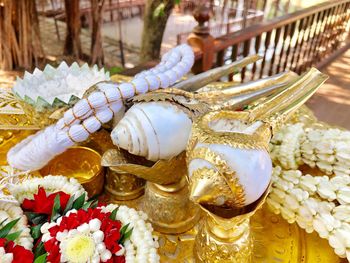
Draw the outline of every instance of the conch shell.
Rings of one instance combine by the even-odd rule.
[[[269,135],[266,131],[266,124],[259,121],[248,124],[240,118],[241,113],[226,111],[220,111],[206,114],[193,124],[191,139],[187,152],[188,156],[188,175],[191,182],[191,197],[196,203],[230,208],[234,207],[238,208],[251,204],[257,200],[263,195],[267,188],[271,179],[272,165],[265,143],[268,139]]]
[[[241,105],[249,102],[257,98],[281,91],[291,80],[295,79],[295,73],[286,72],[288,73],[281,74],[248,84],[244,84],[242,87],[238,86],[224,92],[220,91],[214,92],[193,93],[172,88],[148,94],[139,95],[133,99],[134,105],[128,110],[126,114],[116,126],[111,134],[114,144],[130,153],[144,157],[150,161],[167,160],[176,156],[185,150],[191,130],[192,121],[197,117],[207,112],[220,108],[224,105],[232,109],[236,105]],[[219,98],[220,94],[226,97],[227,104],[223,104],[221,99],[218,104],[214,104],[207,98],[215,96]]]
[[[147,160],[156,161],[162,159],[168,159],[181,153],[186,147],[191,129],[192,122],[189,116],[177,106],[167,101],[161,101],[144,102],[133,105],[114,129],[111,135],[113,143],[133,154],[140,156],[144,156]]]
[[[307,99],[311,97],[328,77],[313,68],[288,85],[284,90],[273,95],[249,110],[237,112],[224,110],[207,113],[193,123],[189,145],[187,149],[188,175],[190,183],[190,195],[191,199],[205,208],[212,207],[209,209],[220,208],[234,210],[242,208],[257,202],[266,193],[271,179],[272,165],[268,150],[268,144],[273,134]]]

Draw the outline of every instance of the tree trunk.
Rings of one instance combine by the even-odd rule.
[[[33,68],[38,62],[39,58],[44,58],[44,54],[40,39],[40,35],[39,24],[35,1],[29,0],[14,1],[10,0],[3,0],[0,6],[0,69],[7,70],[22,68],[29,70]]]
[[[146,5],[144,19],[144,25],[143,29],[141,50],[140,61],[143,62],[159,58],[160,54],[162,40],[167,21],[169,17],[174,6],[174,0],[147,0]],[[160,4],[164,4],[164,12],[156,17],[155,11]]]
[[[82,53],[80,37],[81,26],[80,22],[79,1],[80,0],[65,0],[65,15],[67,28],[66,31],[66,36],[64,50],[64,55],[72,56],[77,59],[81,57]]]
[[[91,42],[91,59],[90,63],[93,64],[98,64],[99,67],[102,67],[104,63],[104,55],[102,43],[101,28],[102,21],[103,17],[103,14],[104,0],[91,0],[92,16],[92,33],[91,37],[92,41]]]

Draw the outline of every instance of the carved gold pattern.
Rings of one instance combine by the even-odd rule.
[[[189,190],[185,180],[176,184],[166,185],[158,185],[153,183],[147,182],[144,196],[141,205],[141,209],[146,212],[155,230],[167,234],[176,234],[185,232],[193,227],[199,219],[199,207],[189,200]]]
[[[216,132],[210,128],[210,123],[218,119],[225,119],[240,120],[244,123],[247,123],[247,119],[250,117],[248,112],[218,111],[215,112],[211,112],[204,115],[199,118],[198,121],[194,122],[192,128],[192,133],[189,145],[188,150],[191,150],[196,142],[211,144],[223,144],[228,145],[232,147],[244,149],[268,149],[268,143],[271,137],[270,129],[270,125],[265,123],[260,126],[252,135],[247,134],[230,132]]]
[[[133,160],[128,159],[130,162],[126,163],[119,158],[120,154],[120,150],[113,149],[108,157],[104,158],[103,165],[104,166],[113,168],[114,171],[121,173],[125,173],[132,174],[151,182],[164,185],[175,183],[181,180],[181,178],[185,175],[187,171],[184,152],[173,158],[168,160],[161,160],[151,164],[149,167],[144,164],[132,163]]]
[[[147,180],[145,191],[141,204],[141,209],[147,213],[152,224],[155,229],[163,233],[181,233],[187,231],[195,225],[199,218],[199,209],[194,203],[189,200],[189,192],[185,177],[187,170],[185,156],[185,152],[169,160],[160,160],[154,164],[149,162],[150,166],[146,166],[144,159],[135,156],[118,149],[111,149],[105,153],[102,159],[102,165],[114,170],[114,172],[124,174],[131,174],[143,179]]]
[[[113,169],[109,168],[107,170],[105,188],[105,193],[111,197],[109,198],[116,200],[116,201],[121,200],[132,200],[138,198],[144,194],[144,189],[145,181],[131,174],[121,174],[112,170]]]
[[[203,173],[203,176],[208,177],[210,176],[210,180],[213,184],[212,190],[212,194],[210,197],[206,196],[205,203],[210,204],[216,203],[217,198],[222,197],[224,194],[226,200],[223,205],[229,207],[240,207],[244,206],[245,201],[245,197],[244,190],[239,183],[234,171],[229,167],[225,160],[222,159],[221,156],[210,150],[209,148],[201,147],[193,150],[189,155],[189,159],[200,159],[205,160],[214,165],[218,172],[212,169],[206,169],[199,171],[198,170],[194,171],[191,181],[193,188],[197,188],[200,186],[202,177],[201,172]],[[201,198],[197,200],[200,204],[204,200]]]
[[[107,167],[106,181],[105,186],[105,191],[111,200],[117,201],[124,200],[130,200],[135,199],[143,195],[144,191],[145,181],[142,179],[134,175],[129,173],[121,172],[116,171],[113,167]],[[117,149],[110,149],[105,152],[102,157],[102,166],[108,166],[108,163],[112,162],[114,163],[127,164],[128,162],[126,155],[123,154],[123,152]]]
[[[9,89],[6,89],[0,88],[0,114],[22,114],[24,113],[22,108],[20,104],[19,105],[19,101]]]
[[[150,93],[139,95],[133,98],[132,102],[139,102],[162,101],[167,101],[179,107],[191,117],[198,116],[208,111],[210,107],[204,102],[196,100],[193,96],[193,93],[175,89],[169,89],[157,91]]]
[[[290,224],[281,217],[270,212],[265,205],[263,208],[257,211],[250,219],[250,227],[253,244],[252,262],[257,263],[273,262],[306,263],[312,263],[316,262],[321,263],[345,263],[347,259],[341,259],[335,255],[332,249],[328,244],[327,240],[319,238],[316,233],[308,234],[303,230],[299,228],[296,224]],[[175,235],[171,235],[156,233],[160,239],[158,241],[160,246],[158,250],[161,258],[161,262],[174,263],[182,262],[187,263],[199,262],[195,257],[196,250],[194,241],[199,228],[204,222],[202,221],[192,229],[182,234]],[[215,262],[210,260],[205,262]]]
[[[252,262],[253,248],[253,240],[249,224],[249,218],[245,215],[238,216],[232,219],[221,219],[217,221],[209,215],[206,215],[199,229],[195,242],[194,253],[199,262],[228,263],[248,263]],[[212,232],[215,228],[219,231],[219,236]]]

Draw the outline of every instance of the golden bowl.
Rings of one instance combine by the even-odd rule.
[[[63,153],[57,156],[52,160],[44,167],[39,171],[43,176],[51,174],[52,175],[63,175],[70,178],[76,178],[83,186],[88,193],[90,197],[101,193],[103,189],[104,183],[104,170],[101,164],[101,155],[93,149],[85,147],[80,146],[76,146],[70,148]]]
[[[14,146],[22,140],[29,136],[30,135],[36,132],[36,130],[0,130],[0,166],[4,166],[7,165],[7,152]]]

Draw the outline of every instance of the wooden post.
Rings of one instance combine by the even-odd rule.
[[[193,73],[197,74],[198,73],[205,71],[212,68],[213,64],[214,54],[214,38],[210,35],[209,28],[206,24],[210,18],[210,8],[203,6],[198,6],[195,10],[193,14],[194,17],[199,24],[194,28],[192,33],[188,37],[187,41],[192,47],[196,53],[198,52],[202,53],[202,57],[200,60],[196,61],[192,69]]]

